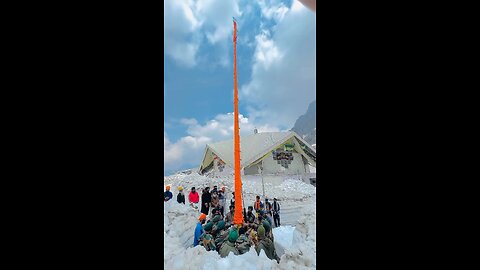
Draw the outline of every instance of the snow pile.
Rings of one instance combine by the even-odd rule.
[[[283,247],[283,249],[290,248],[291,248],[293,239],[293,235],[295,228],[296,227],[288,226],[281,226],[279,227],[273,228],[272,232],[273,232],[275,243],[277,243]]]
[[[189,205],[179,204],[175,200],[171,200],[166,202],[164,208],[164,232],[169,235],[170,238],[178,238],[176,241],[185,249],[186,247],[193,246],[193,233],[198,220],[197,220],[200,214],[197,210],[193,210]]]
[[[224,176],[216,178],[208,177],[194,173],[190,175],[177,174],[170,176],[164,178],[164,185],[171,185],[171,190],[175,195],[178,194],[177,186],[182,186],[187,197],[191,187],[196,187],[197,191],[201,193],[201,188],[209,186],[211,189],[216,184],[219,190],[223,186],[225,186],[227,191],[227,195],[231,195],[231,193],[234,189],[233,184],[233,176]],[[298,179],[290,178],[288,176],[284,179],[280,179],[280,184],[275,184],[264,181],[265,196],[271,199],[276,198],[279,200],[301,200],[310,197],[315,196],[317,188]],[[242,176],[243,189],[245,202],[249,201],[254,201],[256,195],[262,195],[263,191],[262,181],[260,176]]]
[[[193,247],[193,236],[200,212],[194,209],[188,205],[188,193],[193,185],[201,192],[201,187],[226,186],[229,201],[233,187],[233,177],[211,178],[193,173],[189,175],[178,174],[164,178],[165,185],[170,184],[174,198],[164,204],[164,265],[166,269],[219,269],[224,270],[233,267],[250,270],[263,269],[275,270],[282,269],[316,269],[316,248],[315,244],[316,238],[316,203],[315,198],[316,188],[297,179],[280,179],[279,183],[265,183],[265,193],[268,198],[275,197],[281,201],[281,221],[283,226],[273,229],[274,236],[277,253],[281,258],[279,265],[275,260],[268,259],[263,251],[258,256],[254,248],[242,255],[238,256],[231,254],[225,258],[221,258],[217,252],[213,251],[207,252],[203,246]],[[262,181],[256,178],[242,177],[245,204],[251,205],[256,195],[262,195]],[[187,205],[176,203],[177,186],[183,186],[187,202]],[[289,224],[294,226],[284,226]]]
[[[279,186],[275,188],[280,189],[282,194],[288,193],[288,197],[291,198],[292,196],[296,198],[305,198],[313,196],[315,196],[316,192],[316,188],[313,186],[302,181],[295,179],[287,179]]]
[[[312,207],[302,210],[302,216],[299,220],[297,225],[293,233],[292,247],[285,249],[285,253],[281,257],[279,269],[315,269],[316,267],[316,216],[316,210],[313,206]]]
[[[196,246],[198,247],[188,249],[179,254],[175,254],[174,257],[170,257],[166,259],[164,265],[166,269],[178,269],[187,270],[191,269],[213,270],[219,270],[232,269],[232,267],[239,269],[252,270],[264,269],[265,270],[271,270],[278,269],[278,264],[273,260],[268,259],[263,251],[258,256],[255,250],[252,247],[249,252],[238,256],[231,253],[225,258],[221,258],[217,252],[213,251],[208,252],[202,246]]]
[[[268,259],[263,251],[258,255],[252,247],[249,252],[237,257],[232,252],[225,258],[221,258],[217,252],[213,251],[208,252],[201,246],[193,247],[193,237],[199,212],[187,205],[179,204],[175,201],[171,201],[165,203],[164,210],[164,265],[166,269],[218,269],[224,270],[233,267],[250,270],[265,269],[278,269],[278,265],[276,261]]]

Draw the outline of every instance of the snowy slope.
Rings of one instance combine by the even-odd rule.
[[[176,203],[176,199],[164,204],[164,234],[165,238],[164,247],[164,264],[167,269],[226,269],[237,266],[243,269],[316,269],[316,249],[315,245],[316,223],[316,187],[294,179],[284,179],[279,183],[265,182],[265,193],[269,199],[278,198],[281,206],[281,227],[274,229],[276,250],[281,258],[280,263],[268,259],[262,251],[259,257],[252,248],[248,253],[238,256],[231,254],[226,258],[220,258],[217,252],[208,252],[201,246],[193,247],[193,235],[199,211],[185,205]],[[193,185],[200,191],[201,187],[217,185],[219,189],[223,185],[227,187],[227,191],[230,199],[233,186],[233,178],[227,175],[222,178],[210,178],[196,174],[189,175],[176,175],[165,177],[165,185],[170,184],[175,198],[178,186],[183,186],[187,194]],[[262,195],[262,181],[254,177],[242,177],[246,205],[252,205],[256,195]]]

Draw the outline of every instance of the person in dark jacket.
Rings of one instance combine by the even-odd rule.
[[[225,214],[225,206],[226,202],[225,191],[225,187],[223,186],[219,191],[218,193],[219,199],[220,210],[223,217]]]
[[[182,203],[185,204],[185,197],[183,193],[183,187],[181,186],[178,187],[179,192],[177,196],[177,201],[178,203]]]
[[[164,200],[165,202],[168,201],[173,198],[173,195],[170,191],[170,187],[168,184],[166,187],[166,191],[164,193]]]
[[[235,205],[235,199],[234,192],[232,192],[232,199],[230,201],[230,205],[233,206]]]
[[[272,205],[266,197],[265,202],[265,212],[271,216],[272,216]]]
[[[255,216],[252,211],[253,211],[253,207],[252,206],[248,206],[248,210],[246,215],[247,223],[254,223],[255,219]]]
[[[201,212],[207,215],[209,214],[209,210],[211,201],[211,195],[209,192],[209,187],[206,187],[202,195],[202,205]]]
[[[211,192],[212,196],[213,194],[218,195],[218,192],[216,184],[213,188],[213,190]]]
[[[276,228],[277,227],[280,226],[280,218],[279,214],[280,210],[280,206],[276,198],[274,198],[274,202],[272,207],[274,224]]]

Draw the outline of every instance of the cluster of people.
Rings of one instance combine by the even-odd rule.
[[[221,257],[226,257],[231,252],[238,255],[248,252],[250,248],[254,248],[258,255],[263,249],[268,258],[279,261],[274,245],[272,228],[280,226],[280,205],[275,197],[272,204],[267,198],[264,203],[260,199],[258,195],[252,206],[248,206],[248,210],[243,209],[244,222],[241,224],[234,224],[235,199],[233,191],[229,207],[229,211],[225,214],[226,198],[225,187],[218,189],[215,185],[212,190],[208,187],[202,188],[201,201],[201,214],[194,233],[194,246],[201,245],[208,251],[217,251]],[[188,196],[188,203],[197,210],[200,202],[200,195],[193,186]],[[183,187],[178,186],[177,202],[185,204],[185,196],[183,193]],[[170,186],[167,186],[164,195],[164,201],[168,201],[174,197],[170,190]]]
[[[221,212],[219,207],[213,208],[210,215],[201,212],[194,234],[194,246],[201,245],[208,251],[217,251],[221,257],[226,257],[231,252],[236,255],[240,255],[246,253],[253,247],[258,255],[263,250],[268,258],[279,262],[280,259],[276,253],[274,245],[274,238],[272,230],[272,224],[271,212],[273,212],[273,205],[266,200],[265,204],[260,201],[260,197],[258,196],[253,206],[248,206],[248,211],[244,212],[244,220],[242,224],[234,224],[234,217],[235,207],[233,198],[228,211],[224,216]],[[278,205],[279,212],[279,205],[275,198],[274,203]]]
[[[226,203],[225,188],[226,187],[222,187],[219,191],[216,186],[215,185],[210,193],[210,187],[202,188],[201,203],[201,212],[208,215],[212,208],[219,208],[223,216],[224,213],[224,207]],[[200,200],[200,196],[195,187],[192,187],[190,192],[188,196],[188,201],[190,205],[196,209],[198,209],[198,204]],[[177,202],[185,204],[185,196],[183,193],[183,186],[178,186]],[[164,201],[166,202],[173,198],[173,193],[169,190],[172,188],[168,184],[164,193]]]

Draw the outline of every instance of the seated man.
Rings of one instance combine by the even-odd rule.
[[[257,252],[257,254],[260,254],[260,251],[263,250],[268,258],[272,260],[275,259],[279,264],[280,259],[276,253],[275,248],[273,243],[270,239],[265,236],[265,229],[263,225],[258,226],[258,242],[255,248]]]
[[[239,255],[239,253],[236,247],[235,248],[235,243],[238,237],[238,233],[236,229],[232,229],[234,230],[231,230],[228,237],[228,241],[224,242],[221,247],[219,251],[220,256],[223,258],[227,257],[231,251],[234,255]]]

